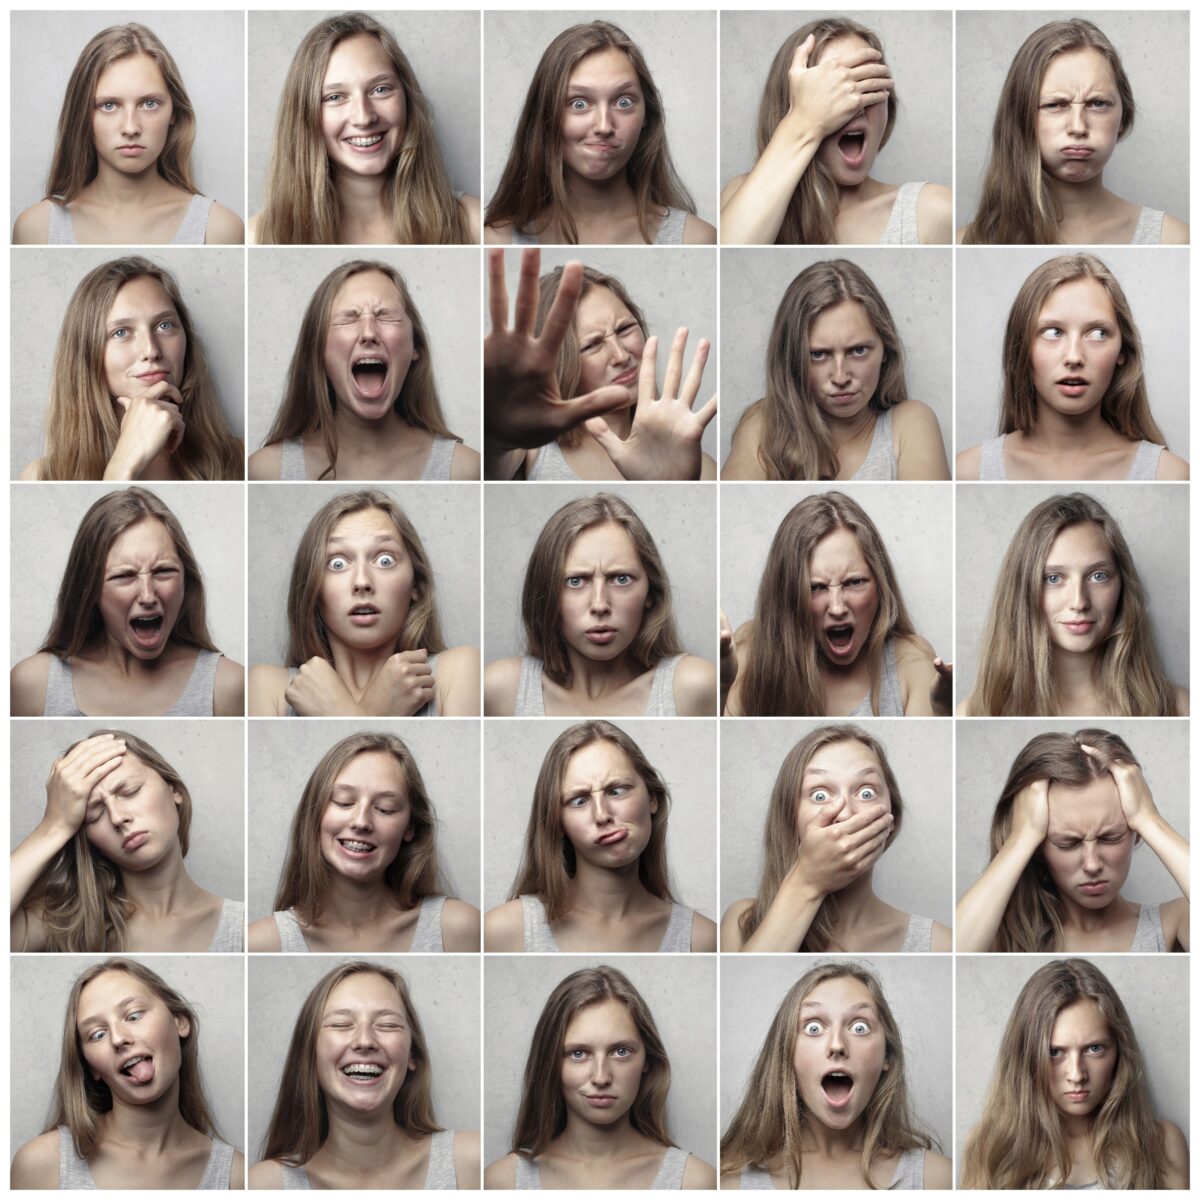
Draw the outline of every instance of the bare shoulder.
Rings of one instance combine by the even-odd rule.
[[[683,235],[683,244],[690,245],[711,245],[716,244],[717,238],[716,227],[693,214],[689,213],[685,219]]]
[[[720,1176],[720,1180],[719,1184],[720,1190],[740,1190],[741,1171],[736,1169],[724,1172]]]
[[[1188,1189],[1189,1167],[1189,1150],[1184,1132],[1175,1123],[1165,1119],[1158,1121],[1163,1135],[1164,1164],[1162,1184],[1164,1188],[1176,1190]]]
[[[932,926],[931,939],[931,951],[939,953],[952,951],[952,936],[951,931],[947,926],[935,921]]]
[[[251,667],[249,674],[249,716],[285,716],[287,707],[284,697],[288,686],[289,676],[286,668],[272,664],[259,664]]]
[[[930,642],[920,635],[915,633],[897,639],[895,654],[898,668],[902,670],[906,667],[913,667],[927,665],[932,669],[932,661],[935,656],[935,651]]]
[[[489,663],[484,670],[484,713],[488,716],[513,716],[515,709],[522,660],[518,656]]]
[[[52,201],[44,199],[36,204],[24,210],[16,219],[13,230],[13,244],[28,244],[43,245],[48,244],[48,229],[50,217],[50,208]]]
[[[241,245],[245,243],[245,227],[240,217],[229,209],[214,201],[210,210],[205,232],[205,245]]]
[[[737,193],[746,178],[746,173],[733,176],[724,186],[720,196],[720,204],[722,207]]]
[[[754,902],[753,898],[746,898],[735,901],[726,911],[722,919],[720,930],[721,949],[727,952],[740,950],[745,940],[740,925],[740,921],[743,914],[753,907]]]
[[[222,655],[218,662],[214,687],[213,706],[214,715],[240,717],[245,715],[245,670],[242,665]]]
[[[694,1154],[689,1154],[685,1164],[681,1186],[682,1190],[715,1190],[717,1185],[717,1176],[714,1167]]]
[[[710,953],[717,951],[717,926],[711,919],[698,912],[693,912],[690,946],[690,951],[700,953]]]
[[[1185,481],[1190,479],[1190,470],[1189,465],[1184,459],[1165,448],[1159,458],[1156,479],[1160,481]]]
[[[247,228],[246,245],[252,245],[258,244],[257,231],[261,213],[251,215],[247,224]]]
[[[481,222],[481,209],[479,197],[463,193],[458,199],[459,206],[467,220],[469,240],[476,245],[480,242]]]
[[[23,481],[36,481],[44,479],[45,458],[39,458],[25,465],[20,472],[19,479]]]
[[[18,1150],[13,1160],[11,1170],[11,1186],[13,1190],[48,1189],[57,1189],[59,1184],[59,1131],[49,1130],[26,1143]]]
[[[246,1171],[245,1158],[241,1151],[234,1149],[229,1178],[229,1190],[245,1190],[245,1177]]]
[[[1177,716],[1190,716],[1190,694],[1187,688],[1177,685],[1172,685],[1175,695]]]
[[[511,222],[500,225],[485,225],[483,229],[483,238],[484,244],[493,245],[512,245],[513,229]]]
[[[278,927],[273,916],[268,916],[251,922],[248,928],[248,948],[250,952],[259,953],[277,953],[281,951],[281,943]]]
[[[441,919],[442,941],[446,951],[476,953],[480,950],[480,911],[465,901],[454,898],[447,898],[443,905]]]
[[[459,1190],[478,1190],[480,1186],[481,1148],[479,1131],[467,1130],[454,1131],[453,1140],[453,1152],[456,1181]]]
[[[488,1165],[484,1174],[484,1186],[486,1190],[515,1190],[517,1154],[510,1153]]]
[[[694,655],[685,655],[677,665],[674,678],[674,697],[678,714],[682,716],[705,716],[716,715],[716,671],[714,665],[707,660]]]
[[[441,652],[438,658],[436,688],[438,699],[438,712],[443,716],[478,716],[480,707],[479,685],[480,651],[474,646],[462,645]]]
[[[976,445],[965,450],[956,455],[955,462],[955,478],[961,480],[978,481],[980,478],[982,445]]]
[[[763,402],[760,398],[746,409],[735,428],[731,441],[731,449],[722,471],[722,480],[763,480],[766,476],[759,458],[763,425]]]
[[[753,637],[755,621],[751,619],[740,624],[734,631],[733,635],[735,648],[740,654],[743,649],[748,649]]]
[[[277,1160],[269,1159],[254,1164],[249,1171],[248,1185],[251,1190],[283,1190],[283,1176],[281,1164]]]
[[[282,461],[282,442],[276,442],[265,446],[250,455],[248,465],[249,478],[253,481],[276,480],[281,479]]]
[[[891,407],[893,426],[902,434],[909,432],[921,432],[931,429],[941,429],[936,415],[931,406],[920,400],[909,399]]]
[[[1170,215],[1164,215],[1163,223],[1160,240],[1160,244],[1184,245],[1190,243],[1190,230],[1188,224]]]
[[[42,716],[44,712],[51,653],[47,651],[41,651],[18,662],[10,672],[10,706],[12,716]]]
[[[918,196],[918,237],[921,244],[948,244],[952,241],[953,221],[951,189],[942,184],[926,183]]]
[[[924,1154],[924,1189],[941,1190],[948,1190],[952,1188],[952,1167],[951,1160],[946,1156],[928,1149]]]
[[[490,952],[521,952],[524,948],[524,923],[522,902],[518,899],[507,901],[487,912],[484,917],[484,949]]]
[[[963,226],[958,229],[955,234],[955,244],[964,244],[964,240],[967,228],[967,226]]]
[[[454,448],[451,467],[451,479],[457,481],[479,481],[481,474],[481,460],[479,452],[460,442]]]

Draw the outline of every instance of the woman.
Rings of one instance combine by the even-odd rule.
[[[431,564],[415,527],[386,492],[370,489],[339,494],[322,506],[307,526],[294,558],[288,595],[288,646],[285,667],[261,664],[250,671],[250,713],[257,716],[477,716],[479,708],[479,655],[473,646],[445,648],[441,635]]]
[[[933,1150],[934,1140],[920,1128],[911,1112],[900,1031],[877,976],[864,966],[846,960],[816,964],[791,987],[777,1011],[748,1078],[739,1107],[721,1141],[721,1188],[734,1190],[805,1189],[950,1189],[950,1160]]]
[[[1178,219],[1122,199],[1103,186],[1103,171],[1119,141],[1131,131],[1135,114],[1133,93],[1116,49],[1100,29],[1085,19],[1050,21],[1029,35],[1012,61],[1000,95],[993,127],[991,157],[985,171],[976,216],[958,235],[965,244],[1187,244],[1189,227]]]
[[[1047,962],[1031,975],[1017,998],[1004,1032],[982,1119],[967,1138],[961,1187],[990,1189],[1153,1190],[1188,1188],[1188,1148],[1182,1131],[1170,1121],[1156,1119],[1146,1081],[1148,1071],[1127,1011],[1110,981],[1095,965],[1081,958]]]
[[[309,993],[297,1017],[263,1151],[263,1159],[250,1170],[250,1189],[372,1189],[417,1190],[478,1189],[480,1156],[478,1132],[443,1130],[435,1118],[432,1099],[432,1066],[427,1042],[405,979],[390,967],[354,960],[328,971]]]
[[[328,750],[310,776],[292,821],[287,858],[277,885],[273,915],[254,922],[248,931],[251,952],[406,952],[479,951],[479,913],[474,907],[443,894],[436,850],[436,816],[417,764],[407,745],[393,734],[360,732],[343,739]]]
[[[952,666],[934,655],[932,646],[914,631],[889,556],[875,524],[859,504],[839,491],[806,497],[790,510],[775,533],[760,583],[754,618],[732,631],[722,614],[721,683],[724,715],[907,716],[950,715]]]
[[[195,114],[174,60],[157,36],[143,25],[133,23],[105,28],[85,45],[71,73],[58,122],[55,150],[43,200],[19,214],[14,227],[14,244],[243,244],[243,223],[234,213],[199,193],[192,174],[191,153],[195,135]]]
[[[879,34],[847,18],[822,18],[806,24],[784,41],[773,59],[760,105],[757,131],[758,159],[750,173],[731,178],[721,194],[722,243],[754,244],[905,244],[948,243],[951,239],[951,192],[942,185],[926,183],[884,184],[870,177],[877,155],[892,133],[898,104]]]
[[[685,653],[676,629],[670,586],[657,546],[640,517],[626,501],[608,492],[566,503],[543,526],[526,569],[520,607],[529,654],[488,663],[484,675],[485,715],[500,716],[690,716],[713,715],[715,672],[708,661]]]
[[[1082,492],[1050,497],[1025,516],[1007,551],[996,586],[982,644],[975,686],[958,711],[962,716],[1186,716],[1190,708],[1187,690],[1170,682],[1163,671],[1150,628],[1148,600],[1128,546],[1115,519],[1098,501]]]
[[[950,951],[950,931],[942,924],[895,909],[873,893],[873,866],[898,834],[903,814],[902,797],[882,744],[859,726],[840,724],[817,728],[798,742],[783,760],[773,788],[763,838],[763,864],[758,896],[734,902],[722,918],[723,950],[797,952],[891,952]]]
[[[258,244],[458,244],[479,242],[479,199],[454,192],[437,144],[431,107],[391,30],[364,12],[351,12],[326,17],[304,35],[290,66],[278,107],[263,210],[250,220],[250,240]]]
[[[46,1130],[17,1151],[11,1169],[12,1189],[111,1190],[243,1189],[245,1172],[242,1153],[220,1139],[202,1083],[198,1051],[199,1021],[194,1007],[154,971],[128,958],[112,958],[88,967],[75,979],[68,999],[59,1068]]]
[[[479,457],[448,430],[441,409],[428,335],[403,278],[395,268],[381,261],[355,260],[337,267],[322,281],[309,302],[293,351],[283,398],[263,448],[250,457],[250,479],[396,479],[479,479]]]
[[[1015,759],[992,818],[989,866],[960,900],[956,918],[959,950],[1041,953],[1158,952],[1189,949],[1190,846],[1159,813],[1137,760],[1121,737],[1100,729],[1083,729],[1074,734],[1048,733],[1031,738]],[[1121,897],[1138,839],[1148,844],[1176,881],[1183,896],[1157,906],[1139,905]]]
[[[522,861],[507,902],[488,912],[484,923],[486,951],[566,952],[715,951],[715,923],[674,900],[665,853],[670,796],[667,785],[628,733],[607,721],[590,721],[570,727],[557,737],[545,756],[535,788]]]
[[[925,403],[908,398],[903,347],[886,301],[864,270],[846,259],[813,263],[793,279],[777,310],[767,350],[767,393],[744,412],[735,430],[730,455],[721,474],[724,479],[946,480],[950,478],[937,417]]]
[[[10,941],[14,950],[76,952],[242,952],[245,903],[223,898],[201,888],[185,867],[192,811],[191,796],[181,777],[152,746],[134,735],[119,731],[98,731],[72,745],[53,765],[46,786],[46,810],[36,829],[14,850],[10,862]]]
[[[667,1128],[666,1105],[671,1073],[667,1053],[645,1000],[627,977],[610,965],[578,970],[561,981],[548,998],[537,1023],[525,1069],[520,1108],[512,1134],[512,1152],[486,1167],[485,1189],[713,1189],[717,1181],[712,1167],[675,1145]]]
[[[716,396],[692,413],[711,343],[700,341],[687,380],[682,379],[687,330],[681,327],[675,335],[660,399],[656,373],[658,338],[648,336],[647,320],[617,277],[572,263],[537,279],[537,326],[527,334],[503,329],[508,317],[506,294],[497,315],[493,298],[493,330],[484,344],[487,367],[486,404],[512,422],[520,405],[546,403],[547,396],[569,402],[609,389],[624,406],[559,433],[548,431],[543,444],[505,452],[490,429],[485,445],[489,478],[566,481],[589,479],[715,479],[715,463],[699,446],[705,429],[716,412]],[[524,251],[517,311],[532,299],[531,288],[539,260],[535,250]],[[535,389],[521,371],[528,358],[544,346],[548,352],[553,337],[555,360],[548,353],[534,364],[542,370]],[[572,318],[561,324],[562,302],[558,297],[569,274]],[[502,251],[488,255],[502,273]],[[492,273],[491,288],[504,286]],[[526,262],[534,263],[532,276],[526,274]]]
[[[1140,337],[1122,287],[1103,262],[1088,253],[1054,257],[1038,267],[1023,284],[1009,313],[1003,348],[1003,386],[998,437],[958,454],[955,471],[959,479],[1006,480],[1188,479],[1188,463],[1169,451],[1150,411]]]
[[[173,275],[144,257],[132,256],[109,261],[90,271],[77,286],[68,305],[55,352],[46,422],[46,455],[23,469],[21,479],[134,481],[139,480],[239,480],[245,477],[242,443],[230,432],[208,369],[203,346]]]
[[[72,543],[49,631],[38,652],[14,665],[9,683],[13,716],[241,716],[244,712],[244,669],[217,650],[208,633],[203,576],[179,521],[162,500],[146,489],[135,487],[101,496],[85,513]]]
[[[675,169],[667,144],[665,107],[640,49],[621,28],[605,20],[569,27],[554,38],[543,53],[526,96],[502,176],[485,214],[484,241],[507,244],[714,244],[716,229],[695,215],[695,205]]]

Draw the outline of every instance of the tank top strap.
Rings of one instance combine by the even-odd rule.
[[[208,953],[241,953],[244,949],[244,926],[245,902],[226,898],[223,901],[217,928],[208,949]]]
[[[651,690],[644,716],[665,717],[678,715],[674,695],[674,676],[683,654],[661,660],[657,665],[651,684]]]
[[[667,213],[660,223],[654,239],[654,245],[683,245],[687,213],[684,209],[668,207]]]
[[[421,899],[417,922],[409,948],[410,952],[440,953],[444,951],[441,926],[442,912],[446,897],[442,896],[426,896]]]
[[[577,475],[569,465],[557,441],[550,441],[539,449],[532,468],[527,477],[527,481],[558,481],[571,482],[580,481],[581,477]]]
[[[932,919],[910,915],[901,952],[906,953],[916,953],[929,952],[931,948],[933,923]]]
[[[60,1125],[57,1130],[59,1135],[59,1175],[58,1190],[96,1190],[87,1162],[76,1153],[70,1129],[65,1125]]]
[[[516,1161],[516,1171],[515,1190],[541,1190],[540,1177],[540,1168],[537,1163],[518,1153]]]
[[[73,245],[77,244],[74,236],[72,218],[68,206],[51,197],[50,200],[47,245]]]
[[[453,1130],[443,1130],[431,1134],[429,1165],[424,1186],[424,1190],[458,1190],[453,1155],[453,1147],[455,1134]]]
[[[1156,479],[1161,456],[1166,448],[1144,439],[1139,442],[1129,473],[1125,478],[1129,481],[1152,481]]]
[[[192,197],[181,224],[172,241],[172,245],[204,245],[206,230],[214,199],[197,194]]]
[[[658,948],[658,953],[679,952],[691,952],[691,932],[694,913],[690,908],[676,902],[673,906],[663,939]]]
[[[213,701],[217,668],[222,656],[220,652],[200,650],[198,654],[192,672],[180,696],[165,716],[212,716],[214,711]]]
[[[926,182],[906,182],[898,190],[884,231],[879,240],[879,245],[919,245],[918,218],[918,198]]]
[[[1004,435],[986,440],[981,444],[979,476],[981,481],[1003,481],[1007,479],[1003,453]]]
[[[284,439],[281,443],[280,480],[295,481],[307,481],[303,442],[302,439]]]
[[[545,712],[542,686],[543,664],[541,659],[524,654],[521,660],[520,674],[513,716],[544,716]]]
[[[866,480],[895,481],[898,475],[897,462],[893,447],[893,431],[892,410],[889,408],[878,414],[866,456],[852,478],[859,481]]]
[[[50,654],[45,699],[42,712],[44,717],[80,717],[85,715],[80,709],[74,693],[72,671],[69,662],[52,653]]]
[[[196,1190],[230,1190],[230,1176],[234,1154],[234,1146],[213,1137],[213,1147],[203,1176]]]
[[[283,1190],[312,1190],[304,1166],[292,1166],[285,1163],[280,1163]]]
[[[459,443],[459,439],[435,435],[419,481],[437,481],[450,480],[452,476],[452,462],[455,448]]]
[[[280,938],[280,952],[287,953],[309,953],[309,948],[303,937],[299,922],[293,910],[289,909],[272,913]]]
[[[539,897],[531,895],[523,895],[519,897],[522,907],[523,933],[523,951],[535,953],[556,953],[560,952],[550,927],[544,905]]]
[[[759,1166],[747,1163],[741,1170],[740,1179],[740,1190],[774,1190],[774,1183],[769,1172]]]
[[[903,1151],[900,1156],[888,1190],[924,1190],[924,1150],[917,1147]]]
[[[882,676],[880,685],[879,704],[879,716],[903,716],[904,714],[898,668],[896,658],[896,638],[887,639],[884,651]]]
[[[1138,921],[1129,951],[1135,953],[1153,953],[1164,952],[1170,948],[1166,946],[1161,921],[1161,905],[1142,905],[1139,912]]]
[[[1165,214],[1161,211],[1142,207],[1130,244],[1135,245],[1156,245],[1161,244],[1163,223]]]
[[[654,1180],[651,1186],[651,1190],[679,1190],[682,1186],[683,1176],[687,1160],[690,1156],[689,1152],[679,1147],[672,1146],[667,1148],[666,1153]]]

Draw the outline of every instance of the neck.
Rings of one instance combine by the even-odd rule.
[[[91,652],[88,657],[98,659],[108,668],[128,678],[142,678],[153,677],[165,668],[166,664],[175,659],[174,648],[170,639],[158,657],[148,660],[138,657],[116,640],[103,634],[101,641],[89,648]]]
[[[570,687],[571,692],[582,692],[590,699],[596,699],[619,689],[640,675],[643,671],[627,652],[612,660],[600,661],[587,658],[569,645],[567,651],[572,681]]]
[[[882,911],[889,908],[874,894],[872,881],[873,867],[834,894],[836,906],[835,927],[844,934],[862,927],[877,924]]]
[[[347,1113],[326,1099],[330,1131],[318,1154],[329,1160],[338,1174],[349,1176],[367,1175],[386,1170],[413,1148],[413,1142],[396,1123],[392,1104],[383,1105],[374,1113]]]
[[[1103,184],[1102,173],[1094,178],[1080,183],[1069,183],[1058,180],[1043,171],[1042,176],[1053,202],[1057,219],[1061,223],[1088,217],[1117,198]]]
[[[382,875],[366,881],[355,881],[331,871],[329,875],[325,903],[320,919],[323,924],[336,924],[354,932],[377,930],[385,920],[397,911],[397,904],[383,882]]]
[[[587,180],[569,170],[565,175],[565,183],[568,199],[568,206],[573,216],[584,220],[622,217],[636,212],[636,198],[624,171],[606,180]]]
[[[1075,415],[1065,414],[1057,411],[1047,404],[1038,402],[1034,427],[1020,436],[1037,442],[1040,448],[1055,454],[1068,454],[1085,449],[1096,439],[1106,435],[1126,440],[1109,427],[1102,415],[1102,407],[1098,404],[1086,412]]]
[[[861,1152],[863,1141],[862,1117],[845,1130],[832,1129],[817,1120],[806,1121],[802,1127],[801,1134],[802,1152],[832,1159],[842,1157],[858,1156]]]
[[[627,1112],[616,1122],[611,1125],[596,1125],[587,1121],[568,1108],[566,1129],[555,1141],[560,1149],[569,1157],[585,1161],[622,1157],[635,1151],[641,1139],[641,1135],[634,1131]]]
[[[341,219],[343,224],[356,225],[388,220],[389,215],[384,206],[385,176],[360,176],[339,172],[335,178],[335,186],[341,206]]]
[[[840,450],[872,432],[879,416],[868,404],[859,413],[844,419],[821,414],[835,446]]]
[[[354,650],[331,638],[332,664],[337,674],[346,685],[354,700],[358,702],[391,655],[397,652],[396,646],[389,643],[367,650]]]
[[[1060,701],[1067,701],[1072,698],[1089,696],[1096,688],[1096,671],[1099,661],[1098,651],[1078,652],[1066,651],[1057,646],[1051,646],[1052,671]]]
[[[179,844],[176,840],[170,853],[159,862],[141,871],[122,871],[122,881],[125,895],[139,911],[153,917],[166,917],[192,905],[205,892],[192,879],[185,868]]]
[[[101,1145],[107,1148],[117,1146],[147,1156],[167,1153],[188,1138],[191,1128],[179,1112],[179,1082],[177,1077],[170,1087],[156,1100],[140,1105],[131,1105],[114,1098],[113,1109],[102,1117]]]
[[[874,198],[884,185],[867,176],[861,183],[848,186],[838,185],[838,208],[839,212],[866,202]]]
[[[1059,899],[1062,907],[1061,914],[1064,927],[1090,934],[1109,927],[1120,922],[1133,913],[1133,906],[1118,894],[1110,903],[1099,909],[1083,907],[1060,892]]]
[[[1083,1151],[1090,1160],[1093,1125],[1093,1119],[1091,1115],[1076,1115],[1061,1114],[1063,1133],[1074,1158],[1078,1161],[1080,1152]],[[1086,1142],[1086,1146],[1080,1144]]]
[[[602,418],[613,432],[623,440],[627,440],[632,429],[634,407],[630,406],[604,415]]]
[[[89,198],[102,205],[115,208],[126,207],[136,208],[159,202],[170,187],[158,172],[154,162],[136,174],[128,174],[116,170],[102,160],[99,160],[97,175],[86,187]]]
[[[404,440],[413,428],[392,408],[379,420],[367,420],[352,411],[349,405],[340,402],[334,410],[334,426],[337,434],[339,453],[344,449],[362,455],[377,456]]]
[[[618,922],[640,908],[650,899],[650,894],[640,880],[637,860],[622,867],[612,868],[597,867],[577,856],[576,872],[572,885],[572,911],[582,911]]]

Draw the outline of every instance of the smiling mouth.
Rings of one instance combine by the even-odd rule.
[[[346,853],[355,858],[363,858],[375,852],[378,847],[374,844],[353,839],[337,838],[338,843]]]
[[[844,1108],[849,1102],[854,1086],[852,1078],[844,1072],[838,1071],[832,1071],[823,1076],[821,1082],[821,1088],[827,1102],[834,1108]]]
[[[371,135],[366,135],[344,138],[344,142],[355,149],[361,151],[365,150],[369,151],[378,145],[383,139],[385,135],[382,133]]]
[[[377,1064],[367,1063],[350,1063],[342,1069],[341,1073],[349,1080],[359,1085],[371,1085],[377,1082],[384,1073],[384,1069]]]

